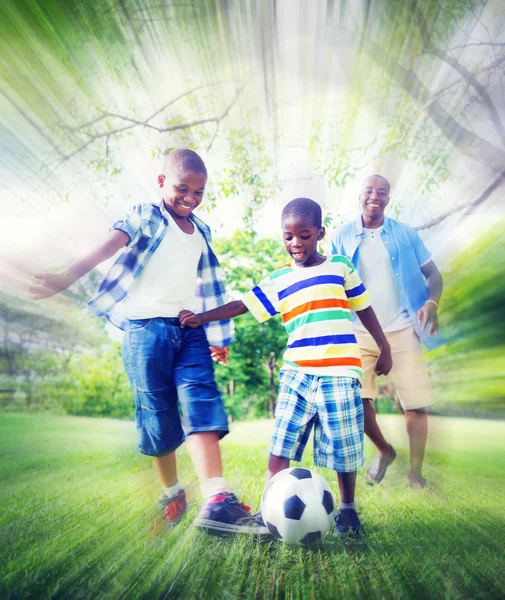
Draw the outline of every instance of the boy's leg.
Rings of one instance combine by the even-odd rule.
[[[187,509],[185,493],[178,481],[177,476],[175,449],[182,444],[184,437],[178,410],[177,395],[172,373],[175,352],[174,341],[165,335],[166,324],[163,319],[130,320],[126,325],[123,347],[123,359],[126,371],[134,393],[136,423],[140,438],[139,451],[153,457],[153,461],[162,486],[162,492],[159,502],[166,525],[176,525]]]
[[[276,474],[281,471],[285,469],[289,468],[290,463],[290,459],[277,456],[270,454],[269,459],[268,465],[267,478],[266,476],[267,481]]]
[[[354,504],[355,487],[356,483],[356,479],[357,471],[351,472],[338,472],[338,481],[339,489],[340,493],[341,503],[346,504]]]
[[[355,509],[354,500],[356,479],[357,471],[351,472],[338,472],[338,481],[341,499],[338,509],[337,515],[335,519],[334,534],[339,535],[349,533],[359,533],[363,530],[361,524]]]
[[[188,447],[199,481],[204,501],[194,525],[216,535],[240,533],[267,533],[267,529],[250,522],[250,510],[239,502],[235,495],[229,492],[226,481],[223,477],[219,440],[228,433],[228,420],[214,378],[213,364],[206,336],[202,327],[194,329],[176,327],[172,334],[180,339],[180,349],[178,353],[174,373]]]
[[[227,483],[223,476],[222,462],[219,444],[220,438],[218,432],[202,432],[200,433],[194,433],[186,437],[186,444],[194,466],[200,485],[202,494],[204,498],[217,494],[228,492],[228,488]]]
[[[159,457],[153,457],[153,461],[163,487],[166,488],[170,488],[177,484],[178,480],[177,476],[176,459],[175,451],[167,455]]]
[[[364,463],[364,412],[360,392],[361,385],[357,379],[345,376],[339,377],[318,377],[318,384],[315,397],[318,410],[318,421],[314,433],[314,461],[316,465],[337,471],[341,499],[335,521],[334,534],[361,531],[361,525],[355,510],[354,499],[357,469]]]

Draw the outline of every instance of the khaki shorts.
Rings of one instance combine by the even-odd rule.
[[[435,402],[432,389],[425,357],[418,337],[412,326],[398,331],[390,332],[385,334],[391,347],[393,366],[389,375],[396,389],[403,410],[410,410],[427,407]],[[378,351],[378,347],[371,335],[367,332],[355,330],[355,334],[360,350],[363,365],[362,398],[376,399],[378,392],[374,370]]]

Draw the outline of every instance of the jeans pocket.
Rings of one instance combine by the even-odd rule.
[[[144,329],[151,323],[152,319],[153,318],[148,318],[150,319],[132,319],[128,320],[127,328],[129,332],[139,331]]]

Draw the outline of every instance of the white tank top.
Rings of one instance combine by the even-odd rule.
[[[134,281],[124,302],[126,316],[130,319],[143,319],[159,317],[177,317],[181,309],[196,310],[195,290],[197,279],[197,268],[203,249],[205,241],[201,233],[195,225],[193,234],[185,234],[170,216],[168,228],[162,241],[147,262],[139,276]]]

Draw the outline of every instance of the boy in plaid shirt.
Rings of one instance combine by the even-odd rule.
[[[160,503],[166,525],[177,525],[187,508],[185,492],[178,482],[175,451],[185,440],[198,476],[204,501],[195,525],[212,533],[266,533],[266,528],[251,523],[249,511],[228,489],[222,470],[219,440],[228,433],[228,423],[221,397],[214,380],[212,358],[225,364],[232,339],[231,323],[226,318],[209,326],[183,330],[179,325],[178,314],[182,308],[203,305],[205,311],[225,304],[225,292],[219,263],[212,249],[210,229],[191,212],[201,204],[207,179],[207,171],[201,158],[192,150],[180,149],[167,155],[158,183],[163,189],[163,201],[158,204],[145,203],[134,206],[126,218],[115,223],[106,242],[61,274],[42,273],[35,276],[37,282],[28,290],[33,299],[43,299],[66,289],[86,273],[123,249],[88,306],[97,317],[105,316],[115,325],[124,330],[123,361],[134,393],[136,423],[140,438],[139,452],[152,456],[163,487]],[[184,417],[181,423],[179,406]]]
[[[292,259],[290,264],[272,273],[245,295],[243,299],[200,314],[185,310],[179,315],[182,327],[197,327],[214,320],[233,318],[249,310],[258,321],[262,322],[280,313],[289,336],[288,343],[279,377],[280,385],[275,414],[276,419],[269,451],[268,478],[289,466],[290,460],[300,461],[311,430],[314,426],[314,463],[337,471],[341,501],[335,521],[334,534],[360,533],[361,525],[354,506],[354,495],[357,469],[363,464],[364,418],[360,392],[362,371],[360,355],[352,324],[352,311],[356,312],[381,349],[375,367],[376,374],[387,374],[392,365],[390,348],[370,304],[368,294],[354,268],[347,258],[337,255],[326,257],[317,253],[317,246],[325,234],[320,206],[310,199],[298,198],[287,204],[282,213],[282,225],[285,248]],[[252,521],[261,526],[263,522],[259,513]]]

